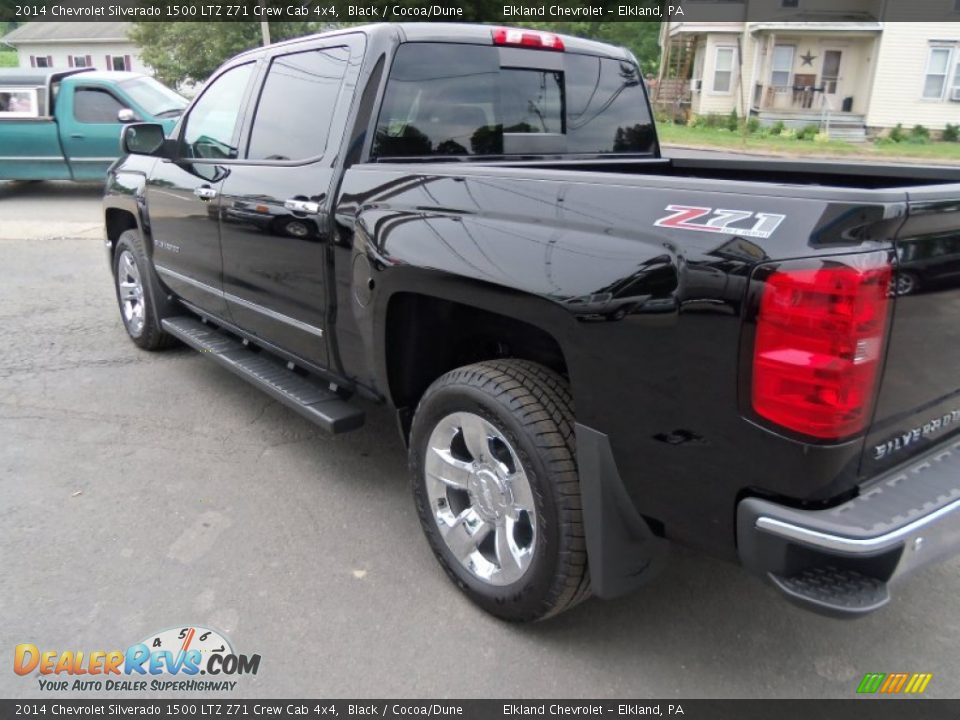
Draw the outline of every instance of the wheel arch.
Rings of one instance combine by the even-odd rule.
[[[570,321],[563,311],[541,298],[511,292],[504,298],[499,292],[486,290],[454,293],[437,288],[431,290],[416,286],[394,290],[383,302],[379,357],[381,378],[392,405],[399,410],[404,440],[408,438],[409,418],[423,394],[433,381],[454,368],[487,360],[514,358],[536,362],[570,379],[569,359],[562,342],[569,333],[562,327]]]
[[[115,251],[117,242],[123,233],[129,230],[135,230],[140,231],[140,226],[135,215],[127,209],[116,207],[107,207],[105,210],[105,219],[106,239],[111,260]]]
[[[143,240],[148,255],[152,256],[152,241],[147,220],[144,193],[147,172],[127,170],[122,166],[110,173],[107,180],[103,204],[107,252],[112,265],[113,257],[117,241],[122,233],[129,230],[137,230]],[[131,156],[124,162],[130,162],[137,159]]]

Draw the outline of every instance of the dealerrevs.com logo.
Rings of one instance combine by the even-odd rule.
[[[169,629],[153,634],[123,650],[68,650],[42,649],[31,643],[17,644],[14,653],[14,673],[23,676],[36,676],[40,691],[113,691],[117,692],[154,690],[169,691],[229,691],[234,689],[239,681],[228,678],[257,674],[261,658],[259,654],[236,654],[226,636],[215,630],[198,626],[188,626]]]

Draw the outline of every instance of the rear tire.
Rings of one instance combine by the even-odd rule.
[[[141,236],[136,230],[127,230],[121,234],[117,241],[114,253],[113,265],[116,295],[122,321],[129,337],[140,348],[151,351],[164,349],[176,344],[176,339],[163,331],[160,321],[168,304],[163,296],[152,264],[147,256]],[[162,306],[157,306],[158,298]]]
[[[535,621],[555,615],[590,597],[590,589],[575,452],[573,402],[564,378],[542,366],[522,360],[496,360],[462,367],[445,374],[429,387],[418,406],[411,430],[410,457],[415,503],[425,535],[437,559],[453,582],[477,605],[505,621]]]

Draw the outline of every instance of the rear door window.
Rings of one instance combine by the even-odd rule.
[[[574,53],[557,54],[547,51],[510,51],[502,56],[498,47],[433,43],[410,43],[400,46],[395,57],[381,109],[372,154],[377,159],[461,155],[490,156],[547,153],[604,154],[608,153],[652,153],[655,137],[639,72],[631,62]]]
[[[251,160],[292,161],[318,157],[324,153],[341,86],[349,63],[350,52],[347,47],[334,47],[279,56],[273,59],[260,96],[251,132],[247,158]]]

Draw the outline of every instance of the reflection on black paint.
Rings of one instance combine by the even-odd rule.
[[[949,289],[960,287],[960,233],[952,231],[925,236],[907,237],[898,241],[897,252],[899,264],[896,291],[898,295],[908,295]]]

